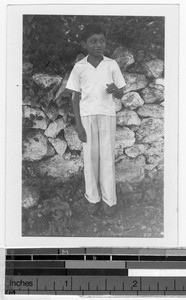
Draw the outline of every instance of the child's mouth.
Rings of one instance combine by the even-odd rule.
[[[95,52],[100,54],[100,53],[104,52],[100,49],[96,49],[98,50],[95,50]]]

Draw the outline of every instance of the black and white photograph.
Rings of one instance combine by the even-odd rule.
[[[38,9],[23,10],[17,19],[21,25],[19,42],[19,74],[17,84],[18,92],[14,96],[14,105],[18,96],[19,116],[17,120],[19,131],[19,168],[18,172],[19,182],[18,204],[19,208],[19,234],[21,238],[39,237],[54,238],[108,238],[111,244],[116,237],[120,240],[142,239],[147,241],[151,238],[160,242],[169,236],[176,236],[177,182],[177,159],[176,155],[177,131],[177,105],[178,99],[177,82],[177,67],[170,72],[171,63],[176,66],[178,46],[174,45],[174,54],[170,48],[170,35],[169,22],[173,13],[172,9],[169,17],[161,7],[149,10],[151,5],[144,5],[145,9],[134,9],[128,5],[129,10],[125,9],[121,10],[121,6],[94,6],[84,5],[81,13],[81,5],[67,8],[59,6],[59,10],[54,6],[54,12]],[[8,119],[12,140],[8,137],[9,153],[14,150],[16,117],[10,118],[14,110],[9,101],[8,108],[10,112]],[[13,48],[9,49],[10,61],[16,60]],[[175,5],[175,23],[177,26],[177,10]],[[177,38],[176,27],[173,36]],[[12,173],[16,174],[14,165]],[[105,14],[104,7],[108,7]],[[167,226],[167,222],[174,227]],[[174,88],[171,94],[170,87]],[[8,199],[8,208],[11,205]],[[168,219],[173,216],[172,222]]]

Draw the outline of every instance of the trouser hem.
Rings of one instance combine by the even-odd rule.
[[[104,201],[107,205],[111,207],[117,204],[117,199],[110,201],[103,198],[102,197],[102,201]]]
[[[84,195],[85,197],[90,203],[95,204],[101,201],[99,200],[101,199],[97,199],[93,198],[95,199],[90,199],[87,194]]]

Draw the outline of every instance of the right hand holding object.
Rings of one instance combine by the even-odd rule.
[[[117,89],[116,85],[113,83],[109,84],[105,84],[107,85],[107,89],[106,90],[109,94],[113,94]]]

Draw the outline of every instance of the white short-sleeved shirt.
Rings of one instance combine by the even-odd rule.
[[[100,63],[96,68],[91,65],[87,60],[88,56],[87,56],[75,64],[72,70],[67,83],[66,88],[81,93],[80,108],[80,115],[82,116],[95,115],[99,114],[115,116],[115,97],[111,94],[107,93],[107,84],[115,83],[118,88],[123,88],[126,84],[124,78],[116,61],[111,59],[104,56],[102,61]]]

